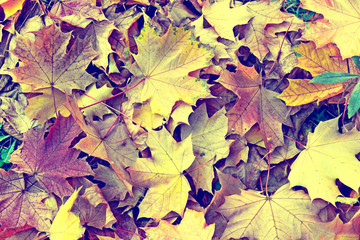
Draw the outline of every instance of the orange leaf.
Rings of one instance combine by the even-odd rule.
[[[17,11],[22,9],[23,4],[25,0],[1,0],[0,3],[0,4],[4,11],[5,15],[5,19],[6,19],[10,16],[16,13]]]
[[[302,68],[310,72],[312,75],[314,77],[324,72],[329,72],[327,71],[336,72],[348,72],[347,66],[347,62],[344,60],[342,60],[340,52],[336,45],[331,43],[327,44],[323,47],[317,49],[314,42],[310,42],[308,43],[302,43],[299,45],[294,47],[294,51],[295,51],[299,61],[298,67]]]

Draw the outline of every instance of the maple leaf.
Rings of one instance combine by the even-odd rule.
[[[248,2],[242,5],[236,5],[231,8],[229,3],[225,1],[216,2],[212,4],[208,0],[203,7],[203,16],[215,29],[218,33],[220,37],[228,39],[236,43],[237,47],[242,45],[249,47],[252,53],[261,61],[269,51],[268,46],[267,46],[273,37],[266,32],[267,25],[280,24],[294,18],[293,15],[279,11],[282,4],[282,1],[272,1],[270,4],[264,1],[262,2]],[[244,32],[245,37],[240,40],[235,39],[233,28],[238,25],[246,25]],[[292,22],[300,24],[300,21],[296,19]]]
[[[40,131],[31,130],[25,133],[24,143],[21,148],[15,151],[11,156],[10,161],[17,165],[14,171],[26,173],[34,176],[47,191],[56,193],[58,196],[63,197],[72,193],[73,191],[70,185],[66,180],[67,177],[74,177],[94,174],[91,169],[84,159],[78,159],[79,151],[69,147],[73,139],[78,136],[82,131],[71,116],[66,118],[59,115],[54,126],[51,128],[49,133],[45,139],[44,138],[45,129],[39,130]]]
[[[101,229],[105,227],[110,228],[116,221],[116,220],[112,212],[108,203],[104,198],[99,187],[95,184],[91,184],[90,186],[86,187],[85,191],[82,196],[78,199],[79,204],[75,204],[80,208],[78,208],[81,214],[79,214],[82,225],[92,226]]]
[[[308,40],[312,40],[316,42],[319,48],[331,42],[335,43],[339,49],[343,58],[348,58],[360,54],[360,44],[359,46],[360,34],[358,30],[357,30],[360,25],[359,17],[360,7],[359,1],[353,0],[342,1],[336,0],[303,0],[303,8],[320,13],[324,16],[324,19],[319,20],[314,23],[307,23],[303,37]]]
[[[224,108],[217,112],[209,119],[206,109],[206,104],[201,104],[190,117],[189,121],[192,131],[192,140],[195,159],[189,170],[190,174],[193,178],[197,188],[201,188],[210,192],[212,191],[212,181],[214,177],[213,167],[213,163],[222,158],[224,158],[228,155],[230,142],[224,139],[228,129],[227,124],[227,119],[225,116],[225,110]]]
[[[46,88],[37,90],[31,92],[35,94],[35,96],[31,96],[31,95],[27,97],[28,102],[28,106],[26,106],[25,112],[27,116],[31,119],[37,119],[41,123],[45,123],[49,119],[56,116],[55,109],[65,116],[69,114],[63,110],[67,110],[61,105],[66,101],[65,95],[62,91],[55,88]],[[54,104],[55,101],[55,106]]]
[[[112,22],[106,21],[96,22],[92,21],[83,31],[79,32],[82,39],[86,39],[91,42],[93,49],[99,54],[93,62],[95,65],[103,67],[101,68],[106,69],[108,62],[108,56],[112,51],[110,44],[108,40],[112,31],[116,28]]]
[[[307,188],[311,199],[320,198],[335,205],[336,197],[341,194],[335,182],[336,179],[356,191],[360,188],[360,164],[355,156],[360,150],[358,142],[360,139],[360,133],[355,129],[345,133],[341,134],[337,131],[338,127],[338,117],[324,122],[320,122],[313,133],[309,133],[306,148],[300,154],[292,165],[290,174],[288,178],[290,182],[291,186],[302,186]]]
[[[96,7],[96,2],[90,3],[89,5],[89,1],[83,0],[63,0],[55,3],[51,9],[51,13],[54,18],[59,18],[63,21],[67,22],[73,25],[78,27],[85,28],[93,19],[97,21],[107,20],[106,19],[100,7]]]
[[[152,113],[157,113],[165,117],[168,117],[175,102],[181,100],[191,105],[195,103],[197,99],[208,95],[207,85],[204,81],[188,76],[189,72],[208,66],[212,57],[212,52],[192,38],[191,31],[184,28],[179,28],[172,26],[169,27],[167,32],[161,37],[157,36],[156,32],[149,24],[145,24],[140,36],[135,39],[138,47],[138,54],[133,55],[139,68],[139,77],[145,78],[140,101],[142,102],[149,100]]]
[[[144,229],[148,238],[152,239],[163,240],[177,239],[188,240],[196,239],[203,240],[208,240],[212,238],[215,228],[215,224],[208,225],[205,221],[204,213],[198,212],[194,210],[189,209],[185,212],[184,217],[179,225],[173,225],[165,220],[161,221],[158,227],[154,228],[149,227]]]
[[[75,101],[71,100],[67,95],[67,101],[66,106],[87,136],[79,141],[74,147],[83,151],[93,156],[109,161],[116,173],[123,182],[130,193],[131,193],[132,184],[127,172],[124,169],[134,163],[138,156],[138,152],[134,143],[131,138],[128,130],[123,120],[119,120],[113,115],[108,116],[102,121],[91,121],[87,124]]]
[[[269,90],[262,86],[262,82],[261,77],[254,68],[246,67],[239,63],[236,73],[229,72],[228,70],[223,70],[218,80],[223,86],[232,91],[239,96],[239,99],[231,110],[227,113],[229,120],[229,130],[233,132],[238,133],[243,136],[255,123],[259,123],[260,129],[267,148],[270,141],[271,147],[274,148],[277,146],[284,145],[284,141],[282,131],[282,123],[292,127],[292,123],[287,115],[285,104],[280,100],[276,98],[277,93]]]
[[[180,125],[183,124],[191,125],[189,123],[189,118],[190,114],[193,112],[192,106],[183,102],[177,102],[173,108],[173,110],[167,123],[167,128],[171,134],[174,134],[175,128]]]
[[[46,88],[56,88],[71,95],[72,89],[83,89],[95,80],[92,76],[85,72],[85,71],[91,60],[95,58],[97,54],[92,48],[91,44],[86,40],[76,40],[69,51],[67,52],[66,48],[69,42],[71,35],[70,33],[63,33],[54,23],[50,26],[34,32],[35,36],[35,43],[26,37],[19,37],[16,41],[16,48],[11,52],[15,55],[22,61],[23,66],[8,70],[14,75],[17,82],[25,84],[30,84],[34,90]]]
[[[299,45],[294,47],[294,50],[297,54],[300,63],[297,66],[311,72],[312,76],[315,77],[322,73],[330,71],[331,72],[348,72],[348,66],[347,61],[341,59],[339,50],[335,45],[330,43],[321,48],[316,48],[314,41],[308,43],[302,43]],[[315,101],[321,101],[329,98],[343,92],[344,88],[342,83],[324,84],[321,82],[310,81],[310,79],[289,79],[289,87],[284,90],[278,97],[286,102],[286,105],[291,106],[296,106],[309,103]]]
[[[128,170],[134,182],[141,186],[149,188],[144,199],[139,206],[140,210],[139,217],[148,217],[160,219],[172,210],[182,216],[184,211],[190,189],[189,183],[183,173],[183,171],[190,167],[196,157],[193,154],[191,136],[180,142],[175,141],[167,130],[163,128],[161,131],[150,131],[148,136],[147,143],[151,151],[151,158],[139,158]]]
[[[297,66],[310,72],[313,77],[325,72],[348,72],[348,65],[346,60],[342,60],[340,52],[338,48],[335,44],[329,43],[324,46],[320,48],[316,48],[315,42],[310,42],[308,43],[301,43],[293,48],[299,61]]]
[[[40,231],[47,231],[51,225],[49,220],[53,219],[55,212],[49,207],[43,203],[44,199],[50,196],[45,192],[30,178],[22,173],[16,173],[12,171],[7,172],[0,168],[0,223],[3,228],[16,228],[25,226],[27,224],[34,227]]]
[[[312,203],[307,194],[302,191],[294,191],[289,188],[289,183],[279,189],[272,195],[268,198],[255,191],[247,191],[243,190],[241,194],[233,195],[225,197],[225,203],[221,206],[217,210],[227,218],[228,222],[227,227],[224,232],[221,239],[238,238],[246,237],[250,239],[311,239],[313,228],[320,221],[318,215],[319,209]]]

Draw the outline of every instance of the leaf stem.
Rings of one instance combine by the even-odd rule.
[[[54,88],[55,87],[51,86],[51,91],[53,99],[53,103],[55,112],[56,119],[58,116],[57,110],[55,97]]]
[[[203,163],[195,168],[190,170],[191,171],[186,172],[186,174],[188,174],[200,168],[211,161],[215,158],[215,156],[213,157],[207,161]]]
[[[89,107],[93,106],[106,101],[121,95],[126,92],[131,90],[136,87],[146,79],[144,77],[142,80],[137,83],[137,84],[130,88],[125,90],[124,91],[114,95],[110,97],[99,101],[94,103],[87,106],[85,106],[78,109],[82,110],[85,109]]]
[[[116,118],[110,127],[107,131],[103,138],[107,138],[106,137],[110,132],[113,127],[119,118],[120,116],[120,114],[118,114]]]
[[[270,152],[267,152],[258,162],[254,169],[253,170],[249,178],[247,185],[249,186],[250,184],[250,182],[255,171],[258,167],[261,162]]]
[[[289,139],[297,143],[301,146],[305,148],[307,147],[305,146],[296,140],[286,135],[282,135]]]
[[[266,182],[265,191],[267,198],[268,199],[269,199],[268,188],[268,184],[270,172],[271,158],[271,142],[269,142],[269,151],[268,166],[267,178]]]

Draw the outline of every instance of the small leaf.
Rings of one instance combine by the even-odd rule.
[[[358,110],[359,110],[360,106],[360,84],[357,84],[353,90],[349,100],[348,107],[348,118],[350,118],[355,115]]]
[[[360,56],[353,56],[352,59],[359,70],[360,70]]]
[[[359,75],[355,74],[346,73],[340,72],[326,72],[317,76],[310,81],[310,83],[328,84],[332,84],[346,81],[346,80],[359,77]]]

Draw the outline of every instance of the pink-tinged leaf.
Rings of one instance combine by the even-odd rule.
[[[18,172],[23,172],[34,176],[47,191],[56,193],[58,196],[63,197],[71,194],[73,190],[69,183],[66,180],[67,177],[76,177],[94,174],[91,169],[84,159],[77,159],[80,151],[69,147],[73,139],[81,133],[81,129],[71,116],[65,118],[60,115],[55,124],[50,130],[48,135],[44,140],[45,129],[39,131],[31,130],[26,133],[23,146],[12,155],[11,162],[17,165],[14,170]]]
[[[52,209],[44,204],[43,200],[50,196],[40,189],[38,187],[34,181],[29,176],[25,176],[21,173],[16,173],[12,171],[7,172],[0,168],[0,225],[4,228],[17,228],[25,226],[27,224],[32,226],[41,231],[45,231],[49,229],[50,225],[50,221],[54,217],[54,213]]]

